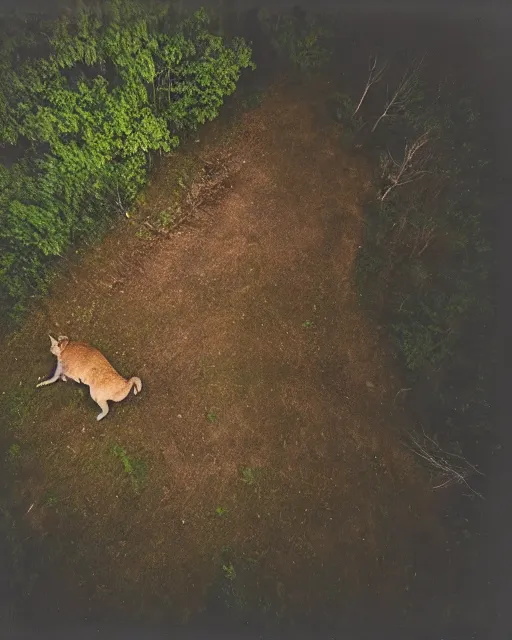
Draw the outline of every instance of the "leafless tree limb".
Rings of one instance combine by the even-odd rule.
[[[118,209],[121,213],[125,214],[126,210],[126,208],[123,201],[119,190],[119,186],[117,184],[116,191],[117,191],[116,196],[116,205]]]
[[[410,68],[406,70],[395,91],[387,101],[383,111],[374,124],[371,131],[374,132],[383,118],[392,116],[398,111],[405,108],[410,101],[414,93],[418,80],[419,71],[423,62],[424,57],[419,61],[415,61]]]
[[[417,227],[416,237],[414,243],[410,256],[411,258],[417,251],[417,257],[421,256],[428,247],[435,236],[436,226],[433,221],[426,221],[422,227]]]
[[[381,78],[384,72],[387,67],[387,62],[385,62],[379,67],[377,67],[377,63],[378,59],[377,56],[370,56],[369,61],[369,73],[367,81],[363,92],[359,102],[353,114],[354,117],[357,114],[362,105],[367,94],[372,85],[377,83]]]
[[[387,157],[384,161],[383,172],[388,174],[384,176],[388,182],[389,180],[389,185],[380,196],[380,200],[384,200],[394,188],[415,181],[419,179],[428,172],[424,168],[427,162],[430,158],[430,154],[425,153],[424,147],[429,141],[431,132],[427,131],[411,144],[406,144],[402,161],[400,162],[395,161],[389,151]]]
[[[394,403],[395,403],[398,396],[400,394],[411,390],[411,388],[401,388],[396,394],[394,398],[393,404]],[[403,301],[402,304],[403,306]]]
[[[435,440],[430,437],[422,430],[421,434],[413,433],[409,433],[408,436],[412,444],[410,450],[416,455],[426,461],[438,478],[435,485],[433,485],[433,489],[443,488],[455,483],[464,485],[475,495],[483,499],[483,496],[471,487],[467,479],[472,472],[483,476],[484,474],[477,469],[464,458],[457,454],[444,451]]]

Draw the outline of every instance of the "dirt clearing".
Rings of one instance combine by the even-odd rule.
[[[337,612],[365,593],[374,595],[384,607],[401,597],[417,571],[413,546],[417,531],[434,537],[429,491],[413,457],[400,442],[399,429],[405,420],[394,400],[401,385],[390,370],[385,348],[359,306],[353,271],[363,227],[361,204],[371,185],[365,162],[343,151],[334,125],[322,121],[320,92],[280,88],[272,91],[258,108],[244,115],[229,140],[199,143],[194,150],[209,167],[222,159],[235,167],[216,200],[204,205],[191,223],[165,238],[136,236],[128,224],[85,256],[66,279],[58,282],[45,305],[10,342],[2,376],[19,445],[18,500],[20,508],[36,536],[51,536],[65,561],[68,589],[81,593],[87,608],[117,607],[146,615],[160,615],[165,609],[185,620],[213,601],[246,613],[259,608],[293,618],[311,611]],[[143,393],[114,406],[105,420],[96,423],[97,409],[85,389],[69,382],[35,390],[36,378],[50,374],[49,332],[88,341],[100,348],[122,374],[142,377]],[[155,174],[141,210],[170,203],[169,166],[164,163]],[[40,608],[51,609],[49,594]]]

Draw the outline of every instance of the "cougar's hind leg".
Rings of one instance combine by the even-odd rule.
[[[109,410],[109,406],[107,401],[103,399],[99,399],[94,396],[92,392],[91,393],[91,397],[98,405],[102,410],[100,414],[97,416],[97,420],[99,421],[105,417],[108,414]]]
[[[97,417],[98,421],[102,419],[108,414],[109,410],[109,406],[107,401],[96,401],[102,410],[102,411]]]

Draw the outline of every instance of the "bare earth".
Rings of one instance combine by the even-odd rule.
[[[138,212],[55,284],[53,293],[5,349],[18,359],[5,362],[0,382],[29,401],[16,415],[20,457],[19,503],[34,534],[52,536],[62,553],[68,589],[81,594],[86,607],[111,606],[157,616],[167,606],[183,621],[204,608],[208,598],[231,598],[231,607],[262,607],[293,618],[311,611],[332,613],[366,593],[392,609],[415,577],[414,541],[437,536],[427,482],[398,434],[406,419],[394,398],[401,387],[379,334],[360,308],[354,281],[354,264],[363,231],[362,203],[371,186],[364,161],[344,152],[335,129],[318,114],[322,102],[313,92],[279,88],[267,95],[262,106],[248,113],[227,138],[211,126],[209,139],[192,147],[209,167],[221,162],[233,168],[222,192],[196,212],[194,220],[166,238],[133,232],[150,208],[164,209],[169,198],[172,158],[157,170]],[[107,419],[96,423],[97,409],[85,389],[68,382],[34,390],[37,379],[51,374],[48,332],[86,341],[101,349],[123,376],[139,375],[145,384],[141,394],[112,407]],[[121,446],[136,468],[132,474],[126,473],[114,447]],[[40,606],[50,607],[50,595]]]

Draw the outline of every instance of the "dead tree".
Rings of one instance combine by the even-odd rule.
[[[381,78],[387,66],[387,61],[377,69],[377,56],[370,56],[369,61],[369,73],[366,85],[363,92],[359,102],[355,110],[352,115],[355,116],[358,112],[361,107],[366,96],[368,92],[372,85],[377,83]]]
[[[406,144],[402,161],[398,162],[394,160],[389,150],[383,164],[383,170],[386,180],[389,184],[381,194],[379,199],[383,201],[394,188],[416,181],[428,172],[425,167],[430,157],[430,153],[425,153],[425,147],[430,139],[430,131],[427,131],[411,144]]]
[[[387,101],[383,111],[374,124],[371,131],[373,133],[383,118],[393,116],[398,112],[404,110],[412,98],[418,82],[418,76],[420,68],[423,62],[423,57],[419,62],[415,62],[403,75],[395,91]]]

